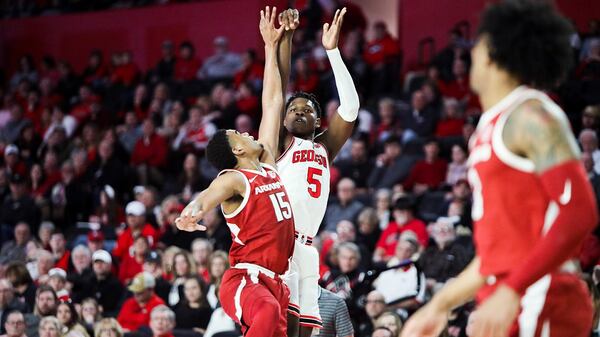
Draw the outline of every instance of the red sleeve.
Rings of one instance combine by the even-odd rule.
[[[546,233],[534,246],[530,254],[511,272],[506,280],[506,284],[522,295],[529,286],[545,275],[556,270],[567,260],[577,255],[584,239],[598,223],[598,213],[593,192],[582,164],[577,160],[572,160],[547,170],[540,176],[542,185],[551,202],[546,217],[545,229]]]
[[[131,159],[131,164],[133,165],[137,165],[142,163],[143,159],[141,158],[141,154],[142,140],[140,139],[138,139],[135,144],[134,148],[132,152]]]
[[[395,232],[396,226],[397,225],[394,225],[390,222],[387,227],[381,234],[378,241],[377,240],[376,248],[380,248],[386,250],[386,247],[385,242],[387,238],[391,233]]]
[[[155,146],[154,150],[156,151],[154,155],[150,158],[149,162],[150,166],[161,167],[166,163],[167,155],[167,145],[164,139],[160,135],[155,135],[154,142],[156,146]]]

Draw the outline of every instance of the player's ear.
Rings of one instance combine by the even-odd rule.
[[[315,121],[315,128],[319,128],[321,125],[321,119],[317,117]]]
[[[234,145],[236,146],[232,146],[232,153],[237,157],[243,157],[246,152],[245,151],[243,147],[238,144]]]

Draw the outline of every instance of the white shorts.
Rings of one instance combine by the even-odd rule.
[[[322,328],[322,323],[319,312],[318,300],[319,260],[319,254],[316,248],[295,241],[294,253],[290,265],[290,269],[283,278],[290,290],[290,298],[288,312],[299,317],[300,325],[320,329]]]

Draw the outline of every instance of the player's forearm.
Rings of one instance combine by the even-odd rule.
[[[533,248],[529,255],[523,259],[517,267],[511,272],[506,280],[506,284],[518,293],[523,294],[529,286],[545,275],[555,271],[567,260],[577,254],[581,244],[586,236],[591,232],[598,222],[598,215],[594,195],[588,181],[583,166],[577,159],[558,165],[541,175],[542,185],[551,200],[547,214],[553,214],[554,219],[547,216],[544,231],[548,231]]]
[[[287,92],[287,87],[291,70],[291,65],[292,43],[293,38],[294,30],[288,30],[290,31],[285,31],[283,36],[280,41],[278,47],[277,56],[277,60],[282,86],[282,97],[285,101],[286,90]]]
[[[352,78],[347,68],[342,59],[339,49],[336,48],[331,50],[326,50],[327,55],[331,65],[335,80],[337,90],[340,101],[340,105],[338,108],[338,113],[345,122],[354,122],[358,116],[359,104],[359,97]]]
[[[278,67],[276,52],[277,48],[277,44],[271,45],[267,44],[265,47],[265,63],[262,100],[263,113],[259,129],[259,139],[262,144],[268,147],[273,154],[278,149],[279,129],[281,118],[281,111],[283,108],[282,84]]]
[[[485,281],[484,277],[479,272],[479,259],[477,256],[465,269],[461,274],[453,280],[448,282],[444,288],[433,297],[432,304],[446,311],[449,311],[458,306],[463,304],[473,298],[479,289],[484,285]]]

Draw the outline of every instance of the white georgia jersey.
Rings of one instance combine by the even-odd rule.
[[[325,213],[330,191],[330,175],[327,151],[323,145],[312,141],[294,137],[290,145],[280,156],[277,162],[277,166],[281,180],[286,188],[293,212],[296,231],[302,234],[314,237],[317,233]]]

